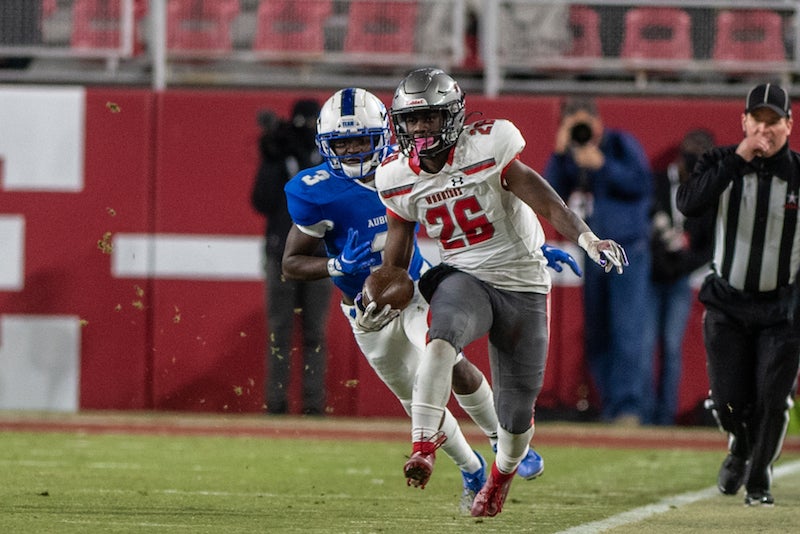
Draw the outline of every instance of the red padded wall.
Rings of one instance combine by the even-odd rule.
[[[327,98],[329,92],[172,90],[157,94],[145,89],[91,88],[86,93],[86,151],[85,190],[79,193],[18,193],[0,195],[0,211],[26,214],[26,282],[24,291],[0,294],[0,305],[5,313],[77,313],[87,322],[82,331],[80,404],[83,409],[145,409],[258,412],[263,404],[265,327],[263,285],[259,280],[227,280],[112,277],[109,257],[96,248],[104,233],[262,236],[263,220],[250,208],[249,195],[258,160],[256,113],[269,108],[286,118],[297,97]],[[711,128],[720,143],[734,143],[741,137],[741,102],[734,100],[690,99],[600,98],[597,103],[607,126],[624,128],[636,134],[657,166],[666,163],[686,130],[697,127]],[[361,356],[340,313],[334,294],[329,321],[328,399],[331,414],[379,416],[403,414],[402,409]],[[594,401],[582,354],[582,301],[580,287],[555,287],[552,296],[551,348],[541,408],[574,408],[584,398]],[[510,118],[517,124],[528,142],[522,160],[541,172],[552,147],[558,121],[560,98],[511,95],[496,99],[467,95],[469,118]],[[696,303],[687,333],[680,409],[688,413],[706,395],[707,387],[700,323],[702,307]],[[484,338],[466,349],[467,355],[489,375]],[[298,386],[292,385],[293,410],[298,410]],[[548,240],[559,241],[559,237],[545,224]],[[388,104],[391,94],[378,93]]]

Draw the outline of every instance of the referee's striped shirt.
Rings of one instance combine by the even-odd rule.
[[[793,283],[800,264],[800,233],[798,214],[798,192],[800,188],[800,155],[790,150],[787,145],[771,158],[757,158],[748,163],[735,154],[735,146],[712,149],[704,155],[688,182],[680,187],[678,193],[678,208],[687,215],[697,215],[708,209],[716,209],[712,269],[733,288],[748,293],[761,293],[770,292]]]

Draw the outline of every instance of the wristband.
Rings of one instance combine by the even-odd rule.
[[[330,277],[335,277],[342,276],[344,273],[337,269],[336,258],[330,258],[327,263],[327,270]]]
[[[600,238],[596,236],[593,232],[589,231],[581,234],[578,239],[578,243],[581,248],[588,252],[588,248],[591,244],[595,242],[600,241]]]

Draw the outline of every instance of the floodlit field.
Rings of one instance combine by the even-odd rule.
[[[538,424],[536,442],[547,464],[544,476],[534,481],[515,480],[504,512],[496,518],[477,519],[460,515],[457,507],[461,484],[459,472],[444,454],[439,455],[433,479],[425,490],[406,487],[401,470],[408,449],[406,421],[346,420],[327,419],[121,414],[34,417],[8,413],[0,415],[0,443],[3,483],[0,492],[0,524],[6,533],[93,532],[323,532],[327,533],[490,532],[618,532],[790,532],[800,521],[800,444],[794,436],[777,466],[773,489],[775,508],[745,508],[742,495],[724,498],[713,490],[717,469],[724,455],[724,437],[713,429],[651,429],[623,430],[595,425]],[[466,425],[469,440],[489,459],[489,444]]]

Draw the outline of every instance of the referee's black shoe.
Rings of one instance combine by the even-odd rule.
[[[746,472],[747,461],[743,458],[728,454],[721,466],[718,477],[718,488],[721,493],[728,495],[735,495],[743,484]]]
[[[774,499],[769,491],[765,491],[755,492],[749,492],[747,493],[744,501],[746,506],[764,506],[769,507],[774,506]]]

